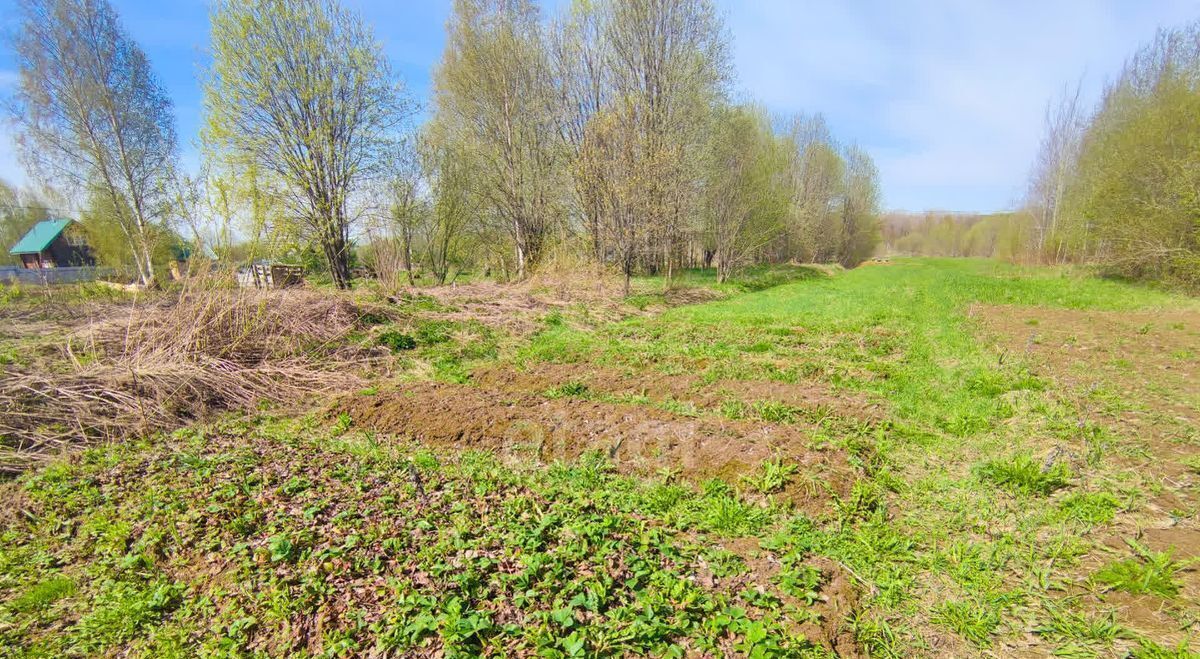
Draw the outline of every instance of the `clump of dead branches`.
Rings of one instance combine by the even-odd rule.
[[[228,410],[250,410],[263,403],[294,404],[316,393],[342,391],[363,385],[365,373],[376,363],[375,353],[348,340],[361,323],[366,312],[341,294],[303,290],[276,291],[236,290],[199,279],[171,297],[130,307],[123,317],[97,322],[77,332],[62,348],[63,359],[40,369],[25,368],[5,372],[0,390],[0,473],[14,473],[65,450],[92,442],[168,430]]]

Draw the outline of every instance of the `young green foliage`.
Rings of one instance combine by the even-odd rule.
[[[352,198],[370,179],[383,174],[398,145],[398,129],[411,110],[370,27],[336,0],[256,0],[252,2],[222,1],[214,5],[211,21],[212,63],[205,82],[205,145],[219,161],[235,171],[254,171],[301,223],[303,234],[322,251],[336,287],[348,288],[350,280],[350,227],[353,217]]]

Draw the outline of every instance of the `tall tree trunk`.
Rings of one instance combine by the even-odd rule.
[[[145,267],[146,281],[143,283],[148,287],[156,286],[155,272],[153,262],[152,252],[146,240],[143,232],[142,241],[142,246],[143,256],[145,263]]]
[[[527,257],[526,248],[520,236],[515,242],[515,251],[517,270],[517,279],[521,280],[525,279],[527,272]]]
[[[412,270],[412,250],[411,246],[412,238],[412,231],[411,227],[405,226],[402,230],[401,234],[402,240],[402,248],[403,262],[406,274],[407,280],[410,286],[415,286],[415,279]]]
[[[332,227],[327,225],[326,233],[321,242],[329,266],[331,277],[336,288],[344,290],[350,288],[351,277],[348,264],[346,240],[335,222]]]

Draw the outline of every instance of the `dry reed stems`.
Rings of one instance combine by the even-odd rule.
[[[273,291],[241,290],[220,285],[212,278],[197,278],[171,299],[132,306],[125,316],[93,324],[62,347],[66,359],[49,369],[8,371],[0,384],[0,473],[14,473],[64,450],[98,441],[168,430],[221,411],[253,409],[261,403],[292,404],[312,394],[361,387],[364,373],[373,361],[373,353],[346,341],[359,323],[359,308],[339,294],[306,290]]]

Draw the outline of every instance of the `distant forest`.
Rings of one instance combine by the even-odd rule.
[[[882,252],[889,254],[953,257],[991,257],[1015,260],[1034,257],[1029,251],[1028,227],[1032,216],[1021,212],[986,214],[929,211],[924,213],[889,212],[882,216]]]
[[[985,215],[955,213],[887,214],[882,225],[886,251],[941,256],[980,256],[1048,263],[1093,263],[1109,274],[1160,282],[1200,293],[1200,21],[1180,29],[1164,30],[1128,60],[1118,78],[1106,88],[1097,106],[1089,109],[1081,102],[1079,86],[1071,87],[1047,106],[1045,132],[1022,206],[1014,212]]]

